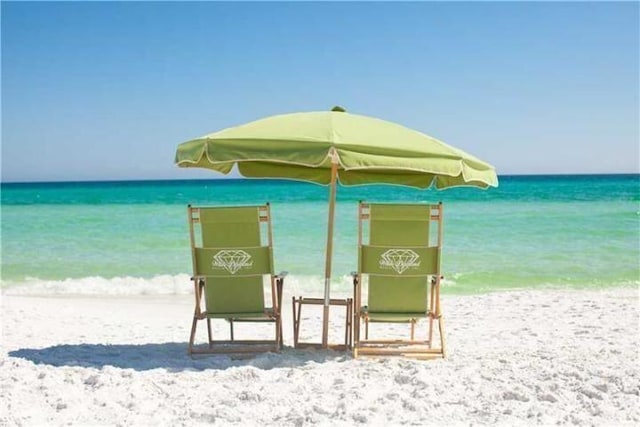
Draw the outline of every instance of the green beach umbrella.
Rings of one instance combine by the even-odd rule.
[[[382,183],[425,188],[433,186],[438,189],[460,186],[468,186],[484,188],[498,185],[495,168],[482,160],[427,135],[394,123],[370,117],[347,113],[342,107],[334,107],[332,111],[294,113],[273,116],[218,131],[180,144],[177,149],[175,163],[180,167],[208,168],[227,175],[236,164],[241,175],[253,178],[280,178],[307,181],[330,186],[324,293],[324,308],[322,346],[327,346],[331,267],[336,184],[353,185]]]

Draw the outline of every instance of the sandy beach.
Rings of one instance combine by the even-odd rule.
[[[1,405],[0,425],[276,425],[489,425],[573,424],[582,425],[638,425],[640,421],[639,301],[637,288],[619,288],[602,291],[515,291],[472,296],[444,296],[449,358],[425,362],[400,359],[353,359],[349,353],[292,349],[290,295],[285,296],[285,350],[279,354],[264,354],[248,360],[235,360],[224,356],[188,357],[186,349],[193,303],[190,295],[106,297],[2,295],[2,352],[0,356]],[[303,322],[303,338],[313,339],[319,333],[320,313],[309,312]],[[340,339],[342,310],[332,312],[331,340]],[[376,325],[376,332],[388,327]]]
[[[378,2],[80,1],[3,1],[1,6],[0,315],[0,427],[121,427],[238,426],[242,427],[551,426],[640,427],[640,19],[640,1],[382,1]],[[352,351],[294,347],[292,298],[352,298],[354,270],[362,282],[357,302],[385,320],[424,314],[425,293],[434,318],[443,314],[447,357],[431,361],[398,357],[354,358]],[[195,300],[192,278],[205,277],[208,315],[253,316],[274,302],[273,276],[286,271],[282,309],[283,350],[253,355],[189,355]],[[320,345],[326,335],[322,304],[304,307],[296,341]],[[274,323],[235,323],[235,340],[275,341]],[[411,325],[371,323],[368,343],[411,338]],[[329,344],[344,344],[347,304],[334,305],[329,316]],[[229,340],[229,323],[215,319],[213,341]],[[427,341],[428,321],[417,323],[414,344]],[[196,345],[206,346],[207,322],[199,322]],[[437,357],[441,342],[436,321],[430,350]],[[261,275],[266,302],[259,304]]]

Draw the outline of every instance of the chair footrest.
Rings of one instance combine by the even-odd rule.
[[[190,350],[189,354],[246,354],[270,352],[279,352],[279,344],[273,341],[267,344],[263,344],[254,342],[242,344],[238,340],[232,345],[224,345],[213,348],[209,347],[194,347]],[[218,344],[225,344],[220,342],[214,342]]]
[[[425,319],[429,317],[424,313],[387,313],[375,312],[373,313],[364,311],[359,314],[364,318],[367,318],[369,322],[376,323],[408,323],[412,321],[416,321],[420,319]]]
[[[324,346],[320,343],[312,343],[298,342],[295,346],[295,348],[300,349],[305,349],[309,348],[316,349],[322,349]],[[350,347],[344,344],[328,344],[327,348],[331,350],[340,351],[347,351]]]
[[[254,313],[245,313],[247,314],[239,313],[208,313],[204,312],[199,316],[195,316],[201,319],[207,319],[205,318],[214,319],[223,319],[227,320],[232,318],[234,321],[242,319],[272,319],[276,316],[270,313],[271,312],[265,313],[258,312]]]
[[[388,340],[360,340],[359,343],[364,346],[371,345],[373,346],[378,345],[411,345],[415,346],[418,345],[426,345],[426,346],[430,345],[429,340],[410,340],[390,339]]]
[[[324,305],[324,298],[314,298],[300,297],[295,299],[296,303],[304,304],[317,305]],[[351,304],[351,298],[345,299],[330,299],[329,305],[333,305],[342,306],[347,306]]]
[[[365,346],[359,345],[355,350],[358,356],[397,356],[421,358],[427,359],[438,358],[444,358],[444,354],[441,348],[424,348],[416,347],[391,347]]]
[[[436,354],[424,353],[402,353],[404,352],[391,353],[359,352],[357,357],[378,357],[376,356],[385,357],[401,357],[409,359],[424,360],[444,359],[443,353]]]
[[[213,340],[209,342],[213,345],[227,345],[231,346],[236,345],[262,345],[275,344],[275,340]]]
[[[418,318],[413,318],[391,319],[385,319],[367,318],[368,323],[401,323],[405,324],[408,323],[417,322]]]

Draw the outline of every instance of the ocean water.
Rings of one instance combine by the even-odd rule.
[[[2,184],[1,227],[1,285],[5,293],[143,294],[190,293],[191,265],[186,214],[186,205],[239,205],[272,202],[276,269],[289,271],[288,285],[297,293],[321,296],[326,238],[328,187],[291,181],[218,179],[210,180]],[[445,207],[443,268],[445,293],[473,293],[522,288],[599,288],[640,285],[640,175],[583,175],[575,176],[503,176],[497,189],[458,188],[441,191],[388,186],[338,187],[332,290],[345,293],[351,289],[348,274],[356,268],[357,200],[389,202],[443,202]]]

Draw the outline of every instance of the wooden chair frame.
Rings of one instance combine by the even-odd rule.
[[[428,291],[429,299],[427,311],[424,316],[428,322],[427,338],[423,340],[415,340],[415,330],[418,319],[414,317],[408,321],[411,327],[409,340],[396,339],[390,340],[369,340],[369,324],[370,320],[367,312],[363,310],[362,301],[362,275],[359,271],[352,273],[354,288],[354,322],[353,354],[354,358],[361,356],[401,356],[419,359],[430,359],[446,357],[444,322],[440,301],[440,287],[442,278],[440,262],[438,262],[437,271],[428,282]],[[443,207],[441,203],[429,205],[430,215],[430,221],[437,223],[437,248],[441,251],[443,242]],[[370,203],[360,202],[358,210],[358,249],[362,251],[364,222],[370,219]],[[433,348],[434,323],[437,319],[438,324],[440,343],[440,348]],[[361,338],[361,321],[364,321],[365,327],[364,339]],[[383,324],[383,321],[376,321]]]
[[[230,329],[228,340],[214,340],[213,337],[211,320],[203,306],[202,300],[204,292],[206,278],[194,274],[197,272],[195,251],[196,247],[195,224],[200,223],[200,210],[206,207],[193,207],[189,204],[188,211],[189,228],[194,276],[190,279],[194,282],[195,307],[188,349],[188,354],[247,354],[273,351],[278,353],[283,347],[282,319],[281,312],[284,278],[288,273],[272,274],[270,279],[272,306],[272,310],[264,310],[264,317],[252,318],[228,318]],[[256,323],[271,322],[275,323],[275,340],[236,340],[234,336],[234,324],[239,322],[251,322]],[[273,242],[271,221],[270,204],[266,203],[265,205],[257,206],[260,223],[266,223],[267,231],[267,246],[272,250]],[[208,348],[202,349],[194,346],[197,324],[201,320],[206,320],[208,336]]]

